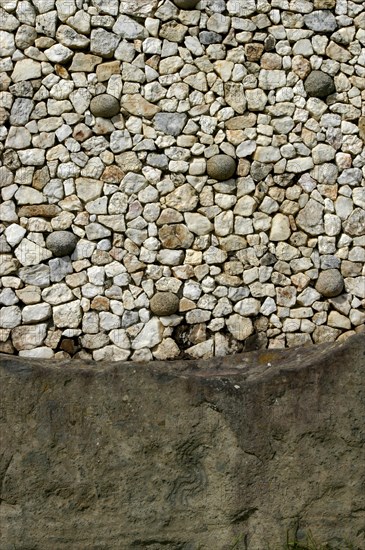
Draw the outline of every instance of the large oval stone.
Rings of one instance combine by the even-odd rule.
[[[179,308],[179,300],[178,296],[171,292],[158,292],[150,299],[150,308],[153,313],[160,316],[166,316],[171,315],[177,312]]]
[[[200,0],[174,0],[175,5],[181,9],[192,9],[196,6],[199,1]]]
[[[332,94],[336,92],[336,90],[333,78],[329,75],[321,71],[312,71],[309,75],[305,81],[304,86],[306,91],[309,96],[313,97],[322,98]]]
[[[338,296],[342,292],[344,287],[344,283],[343,278],[339,270],[335,269],[328,269],[320,273],[315,286],[316,290],[325,297],[333,297]]]
[[[107,118],[111,118],[116,115],[120,112],[120,103],[115,97],[108,94],[100,94],[92,99],[90,105],[90,110],[94,116],[98,117]]]
[[[76,235],[68,231],[55,231],[49,235],[46,240],[46,246],[55,256],[60,257],[71,255],[75,248],[78,240]]]
[[[228,155],[222,154],[218,154],[208,159],[207,164],[207,172],[210,177],[215,179],[219,181],[223,181],[228,179],[232,177],[236,170],[236,162],[233,158]]]

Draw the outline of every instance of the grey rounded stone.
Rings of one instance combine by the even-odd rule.
[[[322,98],[332,94],[336,92],[334,81],[332,77],[324,72],[315,70],[310,73],[305,81],[304,86],[306,91],[309,96],[313,97]]]
[[[175,5],[181,9],[192,9],[198,4],[199,0],[174,0]]]
[[[179,300],[178,296],[171,292],[158,292],[150,299],[150,308],[153,313],[160,316],[166,316],[171,315],[177,312],[179,307]]]
[[[338,296],[342,292],[344,287],[344,283],[343,278],[339,270],[335,269],[328,269],[320,273],[315,286],[316,290],[325,297],[333,297]]]
[[[108,94],[100,94],[92,99],[90,105],[90,110],[94,116],[98,117],[107,118],[111,118],[116,115],[120,112],[120,103],[115,97]]]
[[[66,231],[54,231],[47,237],[46,242],[47,247],[55,256],[60,257],[71,255],[75,248],[78,240],[76,235],[70,232]]]
[[[208,159],[207,164],[207,172],[210,177],[215,179],[221,181],[227,180],[233,176],[236,170],[236,162],[233,158],[228,155],[222,154],[218,154]]]

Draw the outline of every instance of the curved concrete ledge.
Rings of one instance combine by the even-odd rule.
[[[357,548],[365,549],[365,391],[365,337],[360,335],[341,343],[285,350],[267,350],[207,361],[156,362],[152,364],[114,363],[108,364],[27,360],[7,355],[0,355],[1,390],[0,547],[4,550],[17,548],[42,550],[129,549],[168,550],[229,549],[238,541],[236,548],[249,550],[278,549],[286,542],[287,532],[300,536],[310,529],[317,541],[329,541],[342,550],[347,539]]]

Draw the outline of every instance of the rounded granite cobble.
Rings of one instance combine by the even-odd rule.
[[[179,307],[179,298],[174,294],[170,292],[158,292],[151,298],[150,302],[150,306],[152,313],[161,316],[167,316],[172,315],[178,311]]]
[[[365,331],[365,6],[363,1],[304,0],[256,2],[126,0],[85,3],[45,1],[4,2],[0,9],[0,352],[28,357],[147,361],[190,357],[198,359],[259,348],[283,348],[344,339]]]
[[[306,79],[304,84],[307,94],[311,97],[324,98],[336,92],[336,89],[333,78],[329,75],[321,71],[315,71],[317,70],[311,72]]]
[[[344,284],[343,278],[340,272],[336,269],[329,269],[320,273],[315,286],[316,290],[324,297],[334,297],[339,295],[343,292]]]
[[[198,4],[199,0],[174,0],[175,5],[179,8],[182,9],[186,10],[187,9],[193,9]]]
[[[116,98],[111,95],[107,94],[100,94],[93,98],[90,103],[90,110],[93,115],[97,117],[110,118],[116,115],[120,112],[120,106],[119,102]]]
[[[71,255],[75,248],[78,240],[76,235],[68,231],[55,231],[48,235],[46,239],[46,246],[54,255],[59,257]]]
[[[208,176],[215,179],[219,181],[227,180],[231,178],[235,174],[236,170],[236,162],[231,156],[219,154],[212,157],[207,161],[207,172]]]

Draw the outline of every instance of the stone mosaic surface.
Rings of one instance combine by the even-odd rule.
[[[205,358],[259,348],[280,348],[339,340],[365,330],[365,10],[363,0],[200,0],[124,0],[3,0],[0,9],[0,253],[0,351],[21,356],[145,361],[183,357]]]

